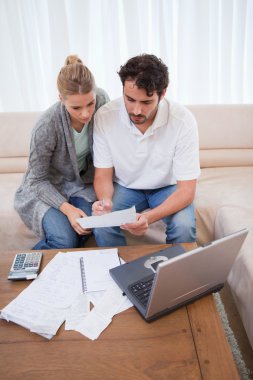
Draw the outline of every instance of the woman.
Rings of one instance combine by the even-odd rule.
[[[67,56],[64,66],[59,73],[57,83],[60,101],[48,109],[42,116],[35,126],[32,133],[28,169],[15,196],[15,208],[26,225],[38,235],[42,240],[37,243],[33,249],[73,248],[82,246],[91,231],[84,229],[76,222],[77,218],[91,216],[91,205],[95,198],[92,184],[93,180],[92,147],[93,116],[97,109],[110,100],[104,90],[96,88],[93,75],[77,56]]]

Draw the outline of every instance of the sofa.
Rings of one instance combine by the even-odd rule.
[[[245,227],[249,228],[249,233],[229,275],[228,282],[250,342],[253,348],[253,203],[253,105],[195,105],[188,107],[196,117],[199,129],[201,173],[198,183],[195,201],[198,244],[203,244]],[[27,165],[31,130],[36,121],[40,117],[40,112],[24,112],[22,113],[0,113],[0,216],[0,232],[1,242],[0,251],[19,249],[23,250],[30,249],[39,240],[22,222],[13,207],[14,194],[21,181]],[[152,224],[144,237],[135,237],[127,235],[127,244],[142,244],[165,243],[165,230],[162,221]],[[92,238],[89,245],[94,245]]]

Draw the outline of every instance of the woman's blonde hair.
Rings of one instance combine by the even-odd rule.
[[[69,55],[66,59],[64,65],[60,71],[57,80],[57,87],[60,94],[64,97],[69,95],[80,94],[85,94],[91,91],[95,88],[95,83],[94,78],[92,74],[89,69],[85,66],[80,58],[76,55]]]

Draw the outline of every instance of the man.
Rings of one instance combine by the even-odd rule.
[[[94,187],[97,195],[98,201],[93,204],[93,211],[97,216],[102,213],[125,209],[135,205],[137,213],[137,222],[113,228],[101,228],[94,231],[99,246],[119,246],[126,245],[125,237],[121,230],[124,229],[135,235],[141,235],[146,232],[150,224],[161,219],[166,223],[166,243],[194,242],[196,238],[196,231],[193,202],[196,186],[196,180],[200,173],[199,160],[198,132],[196,122],[189,110],[177,104],[169,103],[165,96],[169,81],[168,67],[154,55],[144,54],[129,59],[125,65],[120,68],[119,75],[123,85],[123,98],[117,99],[101,107],[95,116],[94,133],[94,160],[95,172]]]

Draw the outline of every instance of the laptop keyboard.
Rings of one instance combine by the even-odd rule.
[[[139,301],[144,307],[146,307],[148,302],[149,297],[153,282],[154,278],[154,276],[153,274],[145,278],[140,281],[129,286],[128,288],[131,292]]]

